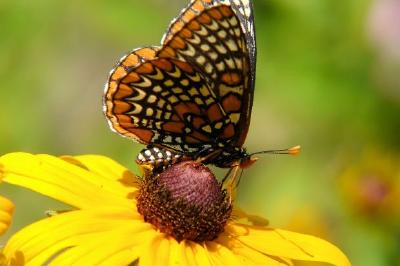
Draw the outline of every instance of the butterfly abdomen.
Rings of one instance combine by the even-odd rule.
[[[160,149],[156,147],[151,146],[147,146],[146,148],[141,150],[137,157],[136,162],[140,165],[144,165],[149,166],[155,170],[161,170],[171,165],[184,160],[185,158],[183,155],[175,153],[165,149]]]

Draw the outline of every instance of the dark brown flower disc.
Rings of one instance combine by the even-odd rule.
[[[186,239],[198,242],[215,239],[223,230],[226,223],[230,216],[232,209],[230,200],[225,190],[221,189],[221,185],[210,170],[210,169],[200,163],[193,161],[185,161],[173,165],[159,174],[144,179],[137,199],[137,206],[138,210],[143,216],[145,221],[150,223],[157,227],[160,231],[170,235],[179,241]]]

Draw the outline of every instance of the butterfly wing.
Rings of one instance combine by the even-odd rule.
[[[143,50],[135,51],[119,63],[110,77],[109,84],[105,96],[105,112],[113,129],[123,135],[134,139],[145,144],[152,144],[161,148],[165,148],[186,154],[196,154],[208,147],[213,147],[215,134],[222,139],[227,139],[231,137],[233,127],[215,98],[201,73],[197,71],[188,63],[172,58],[156,58],[151,56],[145,57],[139,55]],[[134,62],[132,57],[137,57]],[[211,128],[217,129],[212,132]]]
[[[241,146],[247,133],[251,110],[251,104],[253,92],[251,56],[248,49],[246,30],[240,19],[238,6],[231,5],[230,1],[196,1],[191,3],[172,24],[163,39],[163,47],[151,47],[137,49],[122,59],[111,73],[106,88],[104,99],[104,110],[111,126],[116,132],[145,144],[153,144],[157,147],[169,149],[179,153],[194,154],[221,143]]]
[[[245,129],[243,130],[245,131],[240,133],[237,143],[240,147],[244,143],[248,130],[250,122],[253,102],[255,84],[256,72],[256,58],[257,54],[256,43],[255,27],[254,18],[254,9],[252,0],[229,0],[232,6],[232,8],[239,20],[243,31],[245,35],[248,53],[248,59],[250,68],[249,77],[249,82],[246,99],[244,99],[244,103],[245,109],[243,110],[241,119],[239,123],[239,128]]]
[[[157,51],[161,48],[157,47],[145,47],[143,48],[139,48],[134,50],[126,56],[122,57],[117,65],[110,73],[108,82],[106,83],[103,100],[103,110],[106,117],[112,130],[126,137],[134,139],[140,143],[146,144],[151,140],[152,132],[145,130],[140,131],[139,129],[134,132],[124,125],[131,120],[119,113],[128,105],[123,101],[127,96],[131,96],[132,92],[128,85],[122,83],[121,80],[129,81],[128,78],[130,73],[130,69],[137,67],[144,61],[154,59]]]
[[[230,145],[241,147],[245,140],[249,126],[254,92],[256,63],[256,44],[252,1],[248,0],[196,0],[191,2],[171,24],[162,40],[163,48],[158,54],[167,57],[176,57],[184,61],[189,62],[198,68],[205,76],[218,101],[235,126],[235,132]]]

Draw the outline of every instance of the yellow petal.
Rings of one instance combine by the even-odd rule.
[[[168,265],[169,257],[169,252],[170,244],[168,238],[162,234],[160,234],[156,239],[155,237],[146,248],[145,248],[143,253],[139,260],[139,265],[142,266]]]
[[[59,266],[60,265],[127,265],[139,259],[144,250],[148,245],[147,243],[150,242],[159,235],[153,230],[138,231],[130,225],[125,228],[121,228],[108,232],[103,233],[88,241],[86,241],[77,246],[70,248],[51,261],[51,265]]]
[[[156,263],[152,265],[162,265],[168,262],[169,261],[169,257],[170,245],[169,241],[164,235],[160,235],[159,238],[159,240],[157,244],[156,243],[157,247],[156,249],[157,251],[158,252],[154,253],[155,250],[147,250],[151,252],[145,252],[148,254],[154,257],[155,257],[155,262]],[[158,254],[155,256],[154,255],[154,254]]]
[[[5,198],[0,196],[0,235],[4,233],[9,227],[11,223],[12,219],[12,215],[14,210],[14,205],[12,202]]]
[[[180,253],[182,257],[182,261],[183,261],[189,266],[194,266],[199,265],[196,261],[195,254],[193,251],[192,246],[191,248],[192,242],[190,241],[184,240],[179,243],[180,251]]]
[[[233,239],[239,241],[245,245],[258,251],[269,255],[283,258],[287,258],[295,260],[314,261],[324,262],[339,266],[347,266],[351,265],[346,256],[334,245],[326,241],[316,237],[283,230],[256,226],[235,224],[231,224],[226,226],[225,230],[227,234],[231,235]]]
[[[140,232],[149,230],[155,232],[151,225],[143,222],[139,214],[132,212],[128,209],[117,207],[104,207],[97,209],[72,211],[54,216],[37,222],[26,227],[13,235],[4,248],[4,252],[7,258],[17,258],[22,253],[26,262],[34,262],[41,265],[58,252],[62,251],[72,246],[78,246],[83,243],[92,242],[106,232],[112,232],[119,228],[131,228],[132,234],[125,237],[129,238],[134,234],[134,230]]]
[[[182,241],[178,243],[174,238],[170,237],[169,238],[170,245],[169,264],[167,265],[186,266],[190,266],[195,265],[194,262],[193,258],[188,258],[186,252],[186,241]]]
[[[103,157],[99,156],[88,156],[76,157],[76,160],[81,162],[81,166],[71,162],[71,158],[65,160],[55,157],[47,155],[35,155],[24,153],[12,153],[0,157],[0,162],[3,166],[4,176],[4,181],[10,183],[24,187],[53,198],[75,207],[83,209],[97,206],[108,205],[129,206],[133,207],[134,195],[137,190],[136,186],[125,180],[132,177],[128,170],[123,170],[122,166]],[[116,174],[120,174],[119,180]]]
[[[87,169],[91,172],[103,177],[105,179],[109,179],[124,184],[128,184],[132,187],[138,185],[134,182],[137,180],[136,176],[127,169],[115,161],[105,156],[97,155],[81,155],[79,156],[61,156],[60,158],[74,164],[76,164]]]
[[[206,248],[214,265],[221,265],[221,266],[225,265],[240,266],[242,265],[238,258],[234,253],[224,246],[219,244],[219,243],[211,241],[207,242],[206,243]]]
[[[204,246],[193,242],[188,241],[187,244],[189,248],[191,249],[186,251],[188,256],[191,254],[188,252],[192,252],[192,255],[195,261],[195,264],[193,265],[204,266],[212,266],[214,265],[212,261],[208,252]]]
[[[239,241],[225,233],[222,233],[215,241],[226,247],[230,250],[237,256],[240,261],[242,265],[246,265],[250,266],[255,265],[283,266],[290,266],[294,264],[290,260],[283,258],[269,256],[254,249],[245,245]]]

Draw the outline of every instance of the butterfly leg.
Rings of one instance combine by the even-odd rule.
[[[237,188],[240,177],[239,175],[238,177],[239,170],[241,169],[239,164],[238,164],[234,166],[228,171],[228,173],[224,179],[223,186],[224,189],[226,189],[230,197],[230,201],[234,201],[236,197]]]
[[[221,182],[223,185],[225,183],[227,179],[230,175],[233,169],[234,168],[229,168],[229,169],[224,177]]]
[[[140,176],[144,178],[146,178],[152,176],[155,171],[154,170],[154,166],[152,164],[148,164],[138,163],[137,159],[136,161],[137,165],[140,172]]]

